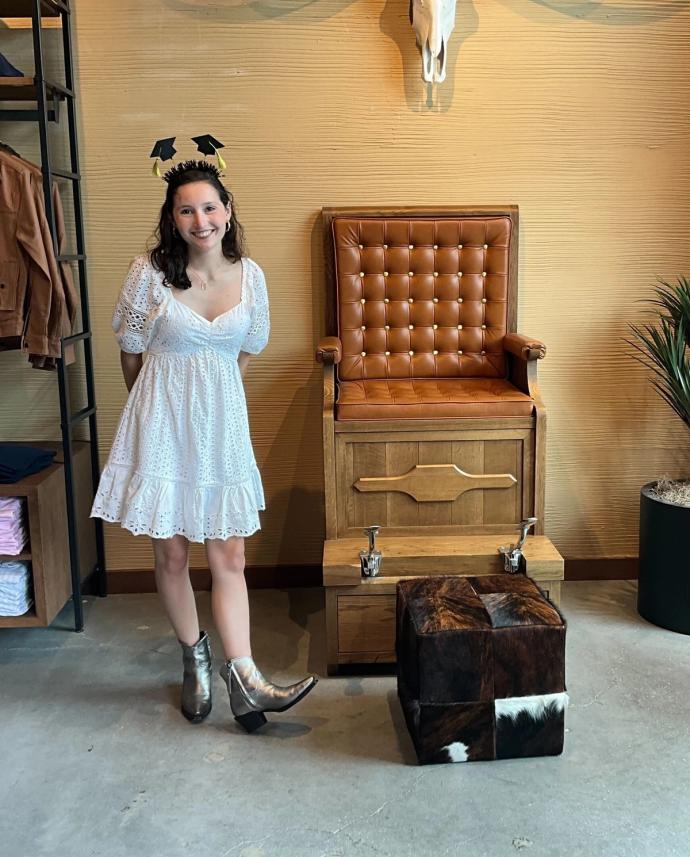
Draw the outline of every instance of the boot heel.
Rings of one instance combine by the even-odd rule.
[[[255,731],[265,724],[267,720],[263,712],[258,711],[254,711],[249,713],[238,715],[234,718],[249,734]]]

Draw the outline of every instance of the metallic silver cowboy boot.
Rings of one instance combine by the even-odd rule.
[[[290,708],[310,692],[318,681],[317,676],[310,676],[300,682],[287,686],[277,686],[267,681],[258,669],[250,656],[233,659],[225,663],[221,669],[221,675],[228,687],[231,709],[235,718],[247,732],[253,732],[266,722],[264,712],[281,712]]]
[[[184,716],[193,723],[200,722],[207,717],[211,710],[212,703],[211,694],[212,664],[210,645],[209,639],[205,631],[201,635],[196,645],[190,646],[180,642],[183,653],[183,664],[184,668],[181,703],[181,709]]]

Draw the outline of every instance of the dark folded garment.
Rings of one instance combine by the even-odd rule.
[[[0,483],[14,483],[29,475],[39,472],[52,464],[57,451],[21,444],[0,444]]]
[[[23,72],[22,72],[12,65],[2,53],[0,53],[0,76],[19,76],[19,77],[23,76]]]

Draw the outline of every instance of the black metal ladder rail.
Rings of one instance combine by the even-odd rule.
[[[33,0],[32,19],[37,107],[46,215],[50,229],[57,262],[78,262],[82,332],[61,339],[61,357],[57,363],[67,512],[71,578],[75,631],[82,631],[84,626],[83,613],[81,567],[79,553],[75,499],[73,433],[74,427],[88,417],[91,461],[92,495],[96,490],[100,474],[91,330],[88,300],[87,278],[76,120],[69,5],[61,0]],[[58,9],[61,18],[65,75],[65,87],[46,80],[44,75],[41,6]],[[72,182],[77,253],[60,255],[51,189],[55,177]],[[60,93],[67,106],[70,157],[70,169],[52,169],[48,136],[48,121],[58,119],[56,105],[49,116],[48,89]],[[83,342],[87,395],[87,406],[74,414],[70,412],[69,378],[65,363],[65,350],[78,342]],[[104,597],[107,592],[103,522],[96,518],[94,522],[96,541],[97,563],[91,574],[95,577],[97,594]]]

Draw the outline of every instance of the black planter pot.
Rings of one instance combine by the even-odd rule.
[[[661,627],[685,634],[690,634],[690,508],[662,502],[649,495],[657,483],[650,483],[641,488],[640,511],[638,611],[642,617]]]

